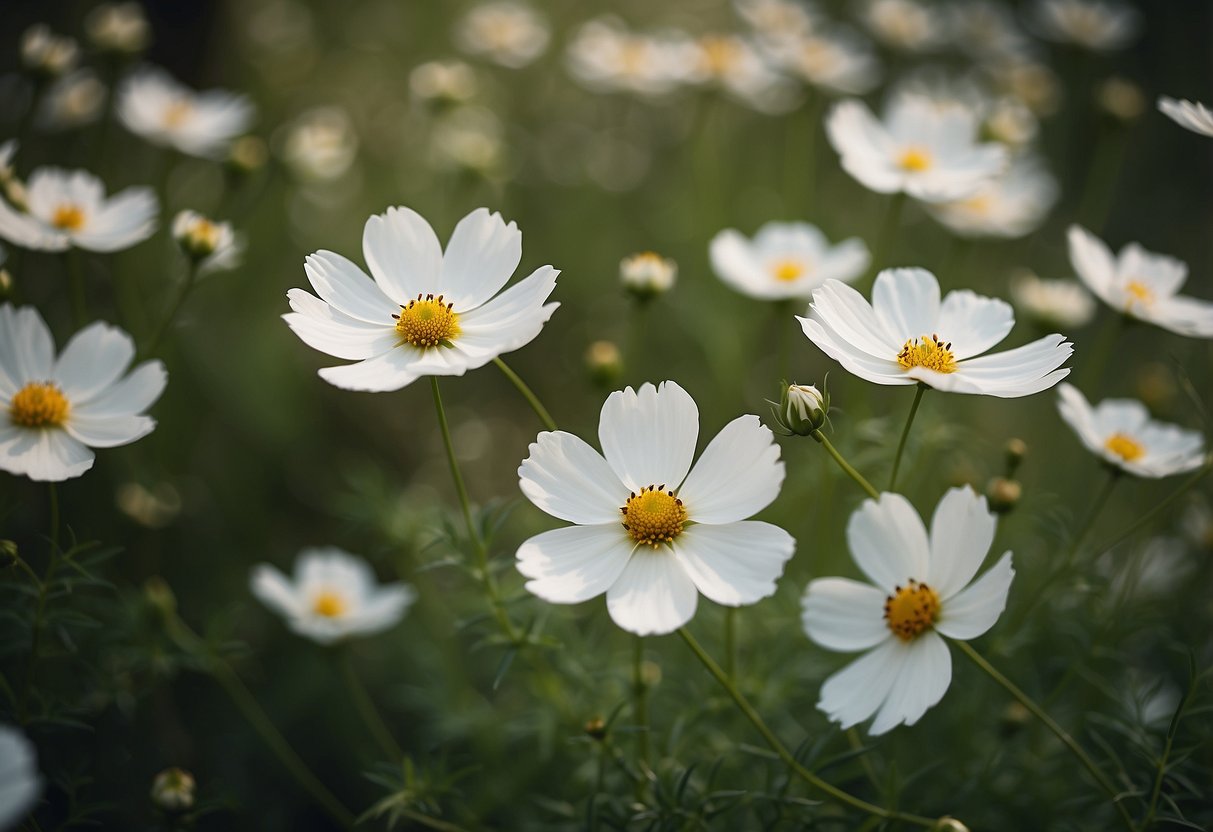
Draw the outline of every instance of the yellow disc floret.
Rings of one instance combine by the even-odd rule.
[[[61,425],[67,420],[70,408],[68,401],[55,383],[47,382],[30,382],[23,387],[13,396],[9,408],[10,418],[13,424],[30,428],[57,427]]]
[[[884,606],[884,618],[889,629],[900,639],[907,642],[912,640],[934,624],[940,614],[940,601],[936,592],[926,584],[911,579],[906,586],[896,586],[893,595],[888,596]]]
[[[920,338],[908,340],[903,346],[897,357],[898,363],[907,370],[916,367],[924,367],[942,373],[951,373],[956,371],[957,367],[950,343],[943,343],[937,335],[932,334],[929,338],[925,335]]]
[[[777,280],[784,282],[791,282],[801,277],[808,270],[803,262],[791,259],[786,259],[775,262],[771,268],[772,273]]]
[[[180,128],[192,116],[193,110],[192,104],[186,99],[172,101],[164,110],[162,115],[163,127],[170,129]]]
[[[348,606],[344,597],[336,592],[325,590],[316,594],[312,603],[312,611],[317,615],[328,618],[334,618],[342,616],[346,611]]]
[[[393,315],[396,320],[395,328],[405,342],[422,349],[438,346],[454,340],[460,334],[459,317],[453,310],[453,303],[444,303],[442,294],[436,297],[431,294],[424,296],[420,295],[406,305],[402,305],[400,315]]]
[[[929,152],[924,149],[916,147],[911,147],[904,150],[900,155],[898,159],[898,164],[903,170],[911,172],[922,172],[928,170],[932,165],[932,158]]]
[[[1128,463],[1143,457],[1146,451],[1143,446],[1131,437],[1123,433],[1116,432],[1105,441],[1105,448]]]
[[[52,224],[56,227],[63,230],[74,231],[81,229],[85,222],[85,214],[79,206],[71,203],[63,203],[56,208],[52,216]]]
[[[675,497],[673,491],[666,491],[664,485],[658,486],[651,485],[631,494],[626,505],[620,508],[624,518],[623,526],[633,540],[656,548],[661,544],[670,542],[681,533],[687,518],[687,513],[681,500]]]
[[[1125,290],[1129,296],[1125,309],[1131,309],[1135,302],[1144,305],[1148,305],[1152,303],[1154,299],[1154,293],[1147,285],[1140,281],[1132,280],[1125,285]]]

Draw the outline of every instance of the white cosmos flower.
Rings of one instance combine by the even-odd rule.
[[[455,42],[464,52],[485,57],[498,64],[510,68],[519,68],[531,63],[543,53],[551,36],[546,20],[529,6],[510,0],[495,0],[474,7],[460,20],[455,30]]]
[[[1150,478],[1161,478],[1197,469],[1207,461],[1202,433],[1151,420],[1145,404],[1131,399],[1106,399],[1093,408],[1078,389],[1065,382],[1059,388],[1059,412],[1063,419],[1076,433],[1086,448],[1107,462],[1135,476]]]
[[[984,499],[968,487],[950,489],[939,502],[932,518],[929,535],[917,512],[901,494],[883,493],[878,500],[868,499],[851,515],[846,536],[853,559],[873,584],[841,578],[821,578],[809,583],[803,599],[803,625],[811,640],[828,649],[843,652],[869,652],[827,679],[822,687],[818,707],[845,729],[876,715],[869,733],[879,735],[900,724],[912,725],[941,700],[951,682],[951,656],[943,637],[965,641],[978,637],[990,629],[1004,610],[1014,573],[1009,550],[977,580],[973,580],[993,541],[997,520]]]
[[[765,300],[808,299],[816,288],[830,278],[848,283],[865,273],[871,258],[863,240],[851,238],[833,246],[816,226],[806,223],[770,222],[761,227],[751,240],[734,229],[726,229],[716,234],[710,244],[710,258],[713,270],[726,283],[743,294]]]
[[[822,14],[816,5],[802,0],[733,0],[734,7],[743,20],[761,36],[775,38],[806,35],[815,30],[822,21]]]
[[[1070,329],[1077,329],[1089,323],[1094,316],[1096,306],[1094,298],[1076,281],[1068,279],[1043,279],[1028,271],[1015,277],[1011,283],[1011,296],[1018,309],[1028,317],[1046,326]]]
[[[566,52],[567,64],[572,76],[589,89],[598,92],[628,92],[646,96],[660,96],[670,92],[688,81],[688,52],[691,47],[691,39],[679,33],[640,34],[629,31],[623,23],[614,17],[603,17],[585,23],[577,31]]]
[[[234,232],[230,223],[214,221],[194,210],[182,210],[175,216],[172,228],[173,238],[185,254],[196,263],[200,275],[232,269],[239,265],[243,242]]]
[[[166,383],[166,371],[159,361],[144,362],[127,375],[123,375],[135,354],[132,339],[119,329],[97,321],[74,335],[56,360],[51,332],[34,307],[15,308],[5,303],[0,312],[0,469],[41,481],[60,481],[79,476],[92,467],[95,457],[91,448],[120,446],[133,442],[154,430],[155,421],[142,413],[159,397]]]
[[[935,49],[943,43],[947,35],[946,22],[938,10],[931,6],[912,0],[868,0],[860,7],[860,19],[877,40],[894,49],[910,52],[925,52]]]
[[[21,212],[0,198],[0,236],[18,246],[35,250],[62,251],[72,247],[101,252],[112,252],[127,248],[149,237],[155,231],[158,206],[153,190],[143,187],[132,187],[107,199],[103,183],[96,177],[82,170],[69,171],[57,168],[39,168],[32,173],[25,187],[25,213]]]
[[[116,105],[118,115],[127,129],[158,145],[171,147],[188,155],[211,158],[223,155],[231,141],[248,130],[254,115],[254,108],[245,96],[218,89],[196,92],[179,83],[161,69],[145,68],[136,72],[124,81],[118,92]]]
[[[39,108],[38,119],[40,126],[50,130],[64,130],[76,128],[92,123],[99,117],[107,97],[107,88],[90,69],[81,69],[73,72],[59,79],[47,90]]]
[[[1027,158],[1015,162],[1001,175],[984,183],[972,195],[960,200],[928,206],[928,211],[941,223],[957,234],[966,237],[988,237],[1017,238],[1026,235],[1041,225],[1058,197],[1059,191],[1056,181],[1039,160]]]
[[[498,295],[521,260],[521,231],[482,207],[458,222],[444,253],[429,223],[413,210],[399,206],[369,218],[364,228],[363,252],[374,280],[350,260],[322,249],[306,258],[305,271],[319,298],[300,288],[288,291],[292,312],[282,316],[294,332],[310,346],[327,354],[359,363],[320,369],[319,376],[339,388],[381,392],[399,389],[426,375],[461,375],[534,340],[559,303],[544,304],[555,287],[558,270],[546,265]]]
[[[351,637],[379,633],[396,625],[416,598],[416,591],[408,584],[396,583],[380,585],[368,562],[335,547],[302,549],[297,559],[292,577],[288,577],[271,564],[259,564],[253,571],[250,584],[252,593],[267,606],[283,616],[292,631],[322,644],[328,644]]]
[[[647,251],[634,254],[624,258],[620,264],[620,278],[625,290],[642,300],[651,298],[665,293],[672,289],[677,279],[678,267],[676,261],[651,251]]]
[[[530,501],[550,515],[577,524],[541,533],[524,542],[517,552],[519,571],[529,579],[525,588],[548,602],[577,604],[606,592],[609,615],[619,627],[639,635],[666,634],[693,618],[699,593],[727,607],[751,604],[771,595],[796,542],[776,525],[745,519],[769,505],[779,493],[785,470],[771,432],[753,415],[740,416],[721,429],[691,468],[700,424],[694,400],[678,385],[669,381],[610,394],[602,409],[598,428],[602,455],[578,437],[561,431],[540,433],[519,469],[520,488]]]
[[[940,202],[960,199],[973,193],[987,180],[999,174],[1007,164],[1006,148],[994,143],[977,143],[979,120],[970,108],[957,105],[942,106],[925,95],[902,93],[893,98],[886,111],[884,122],[878,121],[865,104],[853,99],[837,103],[827,116],[826,127],[831,144],[840,155],[844,169],[866,187],[880,193],[904,192],[917,199],[929,202]]]
[[[303,180],[330,181],[338,178],[347,172],[357,157],[359,142],[353,123],[345,111],[337,107],[319,107],[304,112],[292,121],[281,133],[281,154],[292,171]]]
[[[1114,310],[1185,336],[1213,338],[1213,303],[1176,294],[1187,278],[1188,268],[1184,262],[1170,256],[1149,252],[1136,243],[1127,244],[1115,257],[1105,243],[1076,224],[1069,229],[1068,238],[1071,263],[1078,275],[1090,290]]]
[[[686,56],[689,60],[688,79],[690,83],[722,89],[739,102],[755,110],[768,114],[780,114],[793,109],[799,101],[796,87],[772,65],[751,39],[734,34],[706,34],[694,41]]]
[[[1213,136],[1213,112],[1204,103],[1185,100],[1176,100],[1162,95],[1158,102],[1158,108],[1161,112],[1186,129],[1207,136]]]
[[[1056,42],[1070,43],[1096,51],[1110,51],[1127,47],[1140,33],[1141,17],[1137,10],[1128,4],[1114,0],[1038,0],[1034,9],[1034,22],[1041,35]]]
[[[987,62],[1019,57],[1032,52],[1032,42],[1020,29],[1010,8],[1004,4],[990,0],[958,0],[947,7],[950,43],[976,61]]]
[[[42,789],[42,785],[37,766],[36,751],[32,743],[16,728],[0,725],[0,829],[10,829],[33,808]]]
[[[780,68],[789,74],[827,92],[855,95],[866,93],[878,84],[882,69],[868,40],[849,27],[837,25],[826,28],[814,28],[810,33],[793,35],[770,39],[767,48]]]
[[[1005,338],[1013,327],[1014,317],[1010,305],[1001,300],[980,296],[969,290],[952,291],[941,301],[938,281],[933,274],[919,267],[883,270],[876,278],[871,305],[856,290],[838,281],[829,281],[815,291],[808,318],[798,318],[807,337],[852,374],[881,385],[910,385],[920,382],[944,391],[1012,398],[1030,395],[1052,387],[1069,373],[1069,368],[1057,369],[1072,353],[1072,346],[1061,334],[1052,334],[1018,348],[990,355],[981,355]]]

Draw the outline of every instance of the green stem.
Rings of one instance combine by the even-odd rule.
[[[1082,525],[1076,533],[1067,552],[1064,563],[1068,565],[1072,565],[1079,552],[1081,546],[1093,528],[1113,489],[1120,478],[1120,469],[1109,466],[1107,479],[1095,498]]]
[[[339,660],[346,686],[355,706],[370,732],[380,747],[394,762],[398,763],[406,756],[397,742],[360,679],[354,666],[352,653],[348,647],[341,647]]]
[[[922,398],[927,386],[920,382],[917,386],[915,396],[901,435],[894,460],[888,488],[890,492],[894,491],[904,449],[913,423]]]
[[[1120,800],[1120,792],[1076,741],[1033,700],[995,668],[970,645],[964,641],[955,641],[956,646],[982,670],[1004,688],[1007,692],[1045,725],[1069,749],[1088,771],[1097,783],[1109,796],[1129,829],[1135,829],[1134,823],[1127,809]]]
[[[1090,360],[1083,369],[1083,380],[1086,386],[1092,388],[1096,387],[1123,331],[1128,320],[1127,316],[1118,312],[1114,312],[1111,319],[1103,328],[1099,334],[1097,341],[1089,352]]]
[[[23,725],[29,720],[29,699],[41,644],[41,637],[46,605],[48,599],[50,582],[58,565],[59,547],[60,507],[56,485],[52,481],[49,485],[50,529],[50,550],[48,564],[43,577],[39,580],[31,568],[26,565],[27,570],[35,580],[38,591],[31,628],[30,650],[26,670],[18,703],[19,722]]]
[[[556,432],[557,426],[550,414],[528,385],[498,356],[493,359],[495,364],[523,396],[544,425],[547,430]]]
[[[632,674],[633,716],[637,731],[637,754],[639,767],[643,771],[649,769],[649,727],[647,703],[647,687],[643,674],[644,639],[640,636],[633,636]],[[643,781],[637,781],[638,798],[643,788]]]
[[[79,249],[69,248],[64,254],[68,276],[70,297],[74,324],[78,329],[87,325],[89,318],[87,303],[83,254]]]
[[[773,326],[777,340],[777,370],[779,378],[785,380],[790,378],[789,367],[790,363],[794,302],[789,300],[783,300],[774,304],[774,317]]]
[[[677,631],[693,653],[729,695],[740,710],[749,720],[776,754],[793,772],[807,783],[842,803],[868,814],[887,820],[898,820],[931,829],[937,826],[939,820],[884,808],[860,799],[830,784],[805,768],[782,743],[740,691],[734,685],[719,666],[703,649],[684,626]]]
[[[502,604],[495,580],[489,567],[487,549],[474,519],[467,490],[460,472],[436,376],[430,376],[431,387],[438,420],[453,482],[457,493],[468,536],[474,550],[478,569],[495,616],[507,638],[514,644],[519,643],[519,637]]]
[[[174,615],[168,622],[170,635],[183,650],[205,661],[213,678],[221,685],[245,718],[284,767],[338,825],[345,829],[352,829],[356,822],[353,815],[311,771],[277,729],[232,668],[218,656],[211,653],[200,638],[178,616]]]
[[[1097,555],[1108,551],[1118,545],[1139,530],[1146,526],[1172,503],[1192,488],[1213,469],[1213,463],[1203,466],[1194,473],[1178,488],[1144,514],[1121,533],[1109,539],[1095,549]]]
[[[165,316],[160,322],[153,334],[145,346],[140,352],[140,357],[147,357],[151,355],[166,334],[195,285],[198,273],[198,262],[191,258],[187,270],[187,274]]]
[[[736,639],[736,618],[737,608],[728,606],[725,610],[724,623],[724,633],[725,659],[724,670],[729,679],[736,679],[736,658],[737,654]]]
[[[402,817],[406,818],[422,826],[442,832],[466,832],[465,828],[455,824],[409,809],[396,809],[395,811]]]
[[[871,498],[879,500],[881,494],[857,470],[850,465],[824,434],[821,430],[817,429],[810,435],[820,443],[844,472],[854,480]]]
[[[907,196],[904,192],[899,192],[889,200],[876,242],[870,269],[873,276],[885,267],[892,250],[892,244],[897,232]]]

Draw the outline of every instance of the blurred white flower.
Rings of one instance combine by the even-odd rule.
[[[1066,382],[1059,386],[1059,412],[1063,419],[1075,432],[1084,446],[1102,459],[1128,473],[1144,478],[1161,478],[1197,469],[1206,462],[1204,439],[1200,432],[1151,420],[1145,404],[1131,399],[1106,399],[1093,408],[1078,389]]]
[[[0,724],[0,829],[14,828],[15,824],[23,819],[34,806],[42,789],[41,777],[38,772],[36,750],[34,746],[18,729]]]
[[[529,6],[510,0],[495,0],[473,7],[458,23],[455,30],[455,42],[458,47],[469,54],[481,56],[507,68],[519,68],[531,63],[543,53],[551,35],[546,20]]]
[[[865,0],[858,9],[860,19],[872,35],[880,42],[893,49],[909,52],[924,52],[932,50],[943,44],[947,36],[947,22],[940,10],[935,7],[913,0]]]
[[[300,552],[295,565],[293,577],[289,578],[271,564],[259,564],[253,571],[250,584],[252,593],[263,603],[282,616],[292,631],[321,644],[329,644],[353,637],[376,634],[397,625],[416,598],[416,591],[408,584],[396,583],[380,585],[370,565],[363,560],[335,547],[307,548]]]
[[[777,526],[747,519],[777,498],[785,473],[773,435],[754,415],[739,416],[721,430],[691,467],[699,431],[699,414],[694,400],[675,382],[612,393],[602,407],[599,426],[602,455],[577,436],[561,431],[540,433],[519,469],[520,489],[533,504],[554,517],[576,524],[531,536],[517,551],[517,569],[528,578],[526,589],[550,603],[575,604],[605,593],[611,619],[623,629],[642,636],[671,633],[693,618],[699,594],[731,608],[754,603],[774,593],[776,582],[796,546],[792,536]]]
[[[98,321],[75,333],[56,360],[52,335],[35,307],[14,308],[7,303],[0,307],[0,420],[0,469],[41,481],[59,481],[79,476],[91,468],[96,458],[91,448],[126,445],[152,432],[156,421],[141,413],[157,400],[166,383],[166,371],[159,361],[143,362],[127,375],[123,374],[135,355],[134,344],[125,332]]]
[[[319,107],[302,113],[287,125],[282,136],[282,157],[294,173],[303,180],[328,181],[338,178],[348,171],[357,156],[359,141],[353,125],[345,111],[336,107]]]
[[[223,155],[233,139],[247,131],[253,119],[255,109],[244,95],[216,89],[198,93],[179,83],[160,68],[143,68],[129,76],[120,86],[117,97],[117,113],[126,128],[154,144],[171,147],[188,155],[211,158]]]
[[[1045,64],[1025,58],[1006,61],[999,61],[987,67],[983,71],[1000,91],[1023,103],[1039,118],[1057,112],[1062,96],[1061,84],[1055,73]]]
[[[156,227],[157,199],[150,188],[134,186],[106,199],[102,181],[84,171],[68,171],[57,168],[38,168],[30,177],[24,193],[25,214],[0,199],[0,236],[21,247],[38,250],[61,251],[73,247],[94,251],[111,252],[127,248],[151,236]]]
[[[667,292],[674,286],[678,271],[677,263],[673,260],[649,251],[634,254],[623,259],[620,264],[620,275],[621,281],[626,290],[640,298],[645,299]]]
[[[589,89],[598,92],[626,92],[649,96],[663,95],[689,81],[688,51],[692,48],[690,38],[679,33],[641,34],[628,31],[622,22],[612,16],[590,20],[578,29],[566,51],[567,64],[573,77]]]
[[[869,733],[879,736],[900,724],[913,725],[946,694],[952,675],[950,651],[943,637],[966,642],[987,632],[1003,612],[1014,574],[1009,550],[978,579],[974,579],[993,542],[997,520],[984,499],[967,486],[948,490],[935,509],[929,534],[915,508],[900,494],[882,493],[879,500],[868,499],[851,515],[846,532],[852,558],[873,584],[842,578],[819,578],[808,584],[803,600],[803,626],[808,636],[821,647],[840,652],[869,652],[824,681],[817,706],[845,730],[875,715]]]
[[[932,216],[956,234],[967,237],[988,237],[1019,238],[1035,230],[1043,223],[1059,194],[1057,182],[1038,159],[1033,157],[1015,161],[1003,174],[987,181],[969,196],[957,201],[928,205],[927,209]]]
[[[734,229],[723,230],[714,236],[709,247],[711,265],[717,276],[734,289],[748,296],[765,300],[808,299],[816,288],[829,279],[849,282],[861,276],[869,266],[870,256],[867,246],[858,238],[851,238],[832,246],[818,227],[802,222],[767,222],[750,240]]]
[[[1043,279],[1029,272],[1018,274],[1011,282],[1010,289],[1012,298],[1019,311],[1029,318],[1045,326],[1066,329],[1077,329],[1089,323],[1094,316],[1096,307],[1095,300],[1077,281],[1066,279]]]
[[[692,83],[724,90],[739,102],[760,112],[771,114],[787,112],[798,103],[797,90],[763,55],[753,42],[741,36],[729,34],[707,34],[693,41],[693,49],[688,54],[688,80]]]
[[[150,797],[157,808],[170,813],[184,812],[192,808],[195,802],[196,781],[190,772],[176,767],[161,770],[154,778],[150,792]]]
[[[1015,150],[1024,148],[1036,138],[1039,132],[1039,120],[1029,107],[1019,100],[1011,97],[1004,97],[988,103],[985,112],[983,126],[985,131],[990,138]]]
[[[866,93],[876,86],[880,79],[881,67],[869,41],[849,27],[839,25],[826,28],[818,27],[808,34],[769,40],[767,48],[780,68],[790,75],[827,92],[855,95]]]
[[[779,39],[788,36],[806,36],[815,30],[822,21],[823,17],[816,5],[805,0],[733,0],[733,5],[740,16],[759,36]]]
[[[991,0],[957,0],[946,8],[950,42],[972,59],[979,62],[989,62],[1026,55],[1032,51],[1031,41],[1018,26],[1011,8],[1005,4]]]
[[[151,38],[150,28],[139,3],[135,2],[105,3],[92,9],[85,17],[85,30],[89,40],[100,51],[126,55],[139,53],[146,48]]]
[[[1181,520],[1181,529],[1190,542],[1202,550],[1213,551],[1213,511],[1206,498],[1196,495],[1184,511]]]
[[[1188,130],[1208,136],[1213,136],[1213,112],[1203,103],[1184,100],[1176,100],[1162,95],[1158,102],[1158,109],[1175,122]]]
[[[475,72],[469,65],[461,61],[431,61],[417,66],[409,73],[409,89],[415,97],[424,101],[434,101],[447,104],[465,103],[474,97],[478,88],[478,84]]]
[[[827,116],[826,128],[831,144],[841,156],[844,169],[869,189],[881,193],[904,192],[917,199],[928,202],[952,201],[972,194],[987,180],[999,174],[1007,163],[1007,149],[995,143],[977,143],[978,120],[971,108],[953,104],[941,105],[921,94],[903,93],[893,98],[886,111],[884,122],[879,122],[863,102],[851,99],[835,104]]]
[[[1037,0],[1033,10],[1033,21],[1041,35],[1053,41],[1073,44],[1096,51],[1111,51],[1126,47],[1140,34],[1141,16],[1135,8],[1118,0]]]
[[[555,287],[558,270],[545,265],[504,292],[500,292],[521,260],[521,234],[514,223],[506,224],[499,214],[480,208],[463,218],[457,225],[444,253],[427,220],[408,208],[397,207],[367,220],[363,237],[363,252],[374,279],[341,255],[322,250],[307,257],[305,271],[319,298],[299,288],[288,292],[292,312],[282,316],[302,341],[324,353],[358,363],[320,369],[319,376],[339,388],[369,391],[395,391],[427,375],[462,375],[534,340],[559,303],[544,304]]]
[[[1104,242],[1077,225],[1070,227],[1068,235],[1070,260],[1079,277],[1094,294],[1117,312],[1151,323],[1181,335],[1213,339],[1213,303],[1177,294],[1187,277],[1189,269],[1185,263],[1171,256],[1149,252],[1136,243],[1127,244],[1115,257]]]
[[[62,130],[80,127],[94,122],[100,115],[107,98],[107,89],[91,70],[84,69],[69,74],[57,80],[47,91],[41,103],[38,118],[40,125],[50,130]]]
[[[798,318],[807,337],[854,375],[882,385],[911,385],[921,382],[939,390],[1011,398],[1032,395],[1053,386],[1071,371],[1057,368],[1072,354],[1072,345],[1056,333],[1017,348],[990,355],[981,355],[1005,338],[1015,324],[1010,304],[966,290],[951,291],[941,302],[938,281],[932,273],[920,268],[886,269],[877,276],[870,305],[857,290],[832,279],[815,291],[808,318]]]
[[[37,24],[27,29],[22,35],[20,45],[22,63],[30,71],[46,77],[59,77],[73,69],[78,61],[80,50],[75,40],[66,36],[56,35],[46,24]]]
[[[1125,122],[1130,122],[1138,118],[1144,113],[1147,106],[1147,100],[1140,86],[1131,80],[1116,75],[1106,79],[1097,86],[1095,95],[1096,101],[1102,111],[1116,119]]]
[[[439,120],[430,137],[431,152],[437,167],[472,173],[481,176],[490,177],[503,166],[505,157],[501,123],[491,110],[483,107],[461,107]]]
[[[199,275],[232,269],[239,265],[242,245],[229,223],[214,221],[195,211],[183,210],[175,216],[172,227],[172,236],[187,257],[196,262]]]

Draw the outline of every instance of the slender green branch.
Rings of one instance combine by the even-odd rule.
[[[70,297],[74,324],[77,328],[81,328],[88,324],[89,316],[87,305],[86,284],[84,267],[83,254],[79,249],[69,248],[64,254],[68,276]]]
[[[869,481],[850,465],[824,434],[820,428],[809,434],[820,443],[845,473],[850,477],[873,499],[879,499],[880,494]]]
[[[633,636],[632,674],[633,716],[637,731],[637,752],[638,764],[642,771],[649,769],[649,726],[647,702],[647,685],[644,678],[643,671],[644,639],[640,636]],[[637,781],[638,798],[643,788],[643,781]]]
[[[339,660],[347,689],[356,708],[380,747],[394,762],[399,763],[405,756],[362,682],[354,665],[352,652],[346,645],[339,649]]]
[[[865,813],[887,820],[897,820],[930,829],[938,826],[939,820],[884,808],[860,799],[830,784],[805,768],[776,736],[749,702],[718,665],[703,649],[684,626],[677,631],[693,653],[729,695],[740,710],[754,726],[777,755],[793,772],[807,783],[842,803]]]
[[[921,382],[917,385],[914,399],[902,432],[899,441],[890,477],[888,491],[894,491],[905,446],[922,398],[927,386]]]
[[[736,657],[737,653],[736,638],[736,621],[737,607],[727,607],[724,612],[724,642],[725,648],[724,669],[727,676],[731,679],[736,679]]]
[[[876,242],[871,265],[871,272],[874,276],[885,267],[892,250],[892,245],[899,226],[901,217],[907,197],[905,192],[899,192],[889,200]]]
[[[964,641],[955,641],[960,650],[982,670],[1004,688],[1015,699],[1037,718],[1069,749],[1088,771],[1099,786],[1111,799],[1128,828],[1134,831],[1135,825],[1127,809],[1120,800],[1121,793],[1072,736],[1067,732],[1033,700],[993,666],[970,645]]]
[[[40,651],[43,626],[50,584],[59,562],[59,531],[61,523],[59,498],[56,485],[52,482],[48,486],[50,521],[50,551],[46,570],[42,578],[38,579],[29,566],[25,564],[26,571],[34,578],[37,588],[37,595],[31,627],[30,648],[26,669],[18,702],[18,712],[19,722],[24,725],[29,719],[29,699]]]
[[[1120,477],[1121,472],[1119,468],[1109,466],[1108,475],[1102,487],[1096,496],[1082,524],[1072,540],[1063,563],[1068,567],[1073,565],[1083,543],[1093,528]]]
[[[556,423],[542,403],[530,388],[499,356],[493,359],[496,365],[518,390],[523,396],[544,425],[548,431],[557,431]]]
[[[1213,463],[1208,463],[1195,471],[1179,488],[1143,514],[1138,519],[1122,532],[1114,536],[1095,548],[1097,555],[1108,551],[1118,545],[1151,522],[1172,503],[1192,488],[1213,469]]]
[[[166,313],[157,326],[153,334],[140,352],[140,357],[147,357],[152,354],[170,328],[196,283],[198,274],[198,262],[190,258],[185,278]]]

